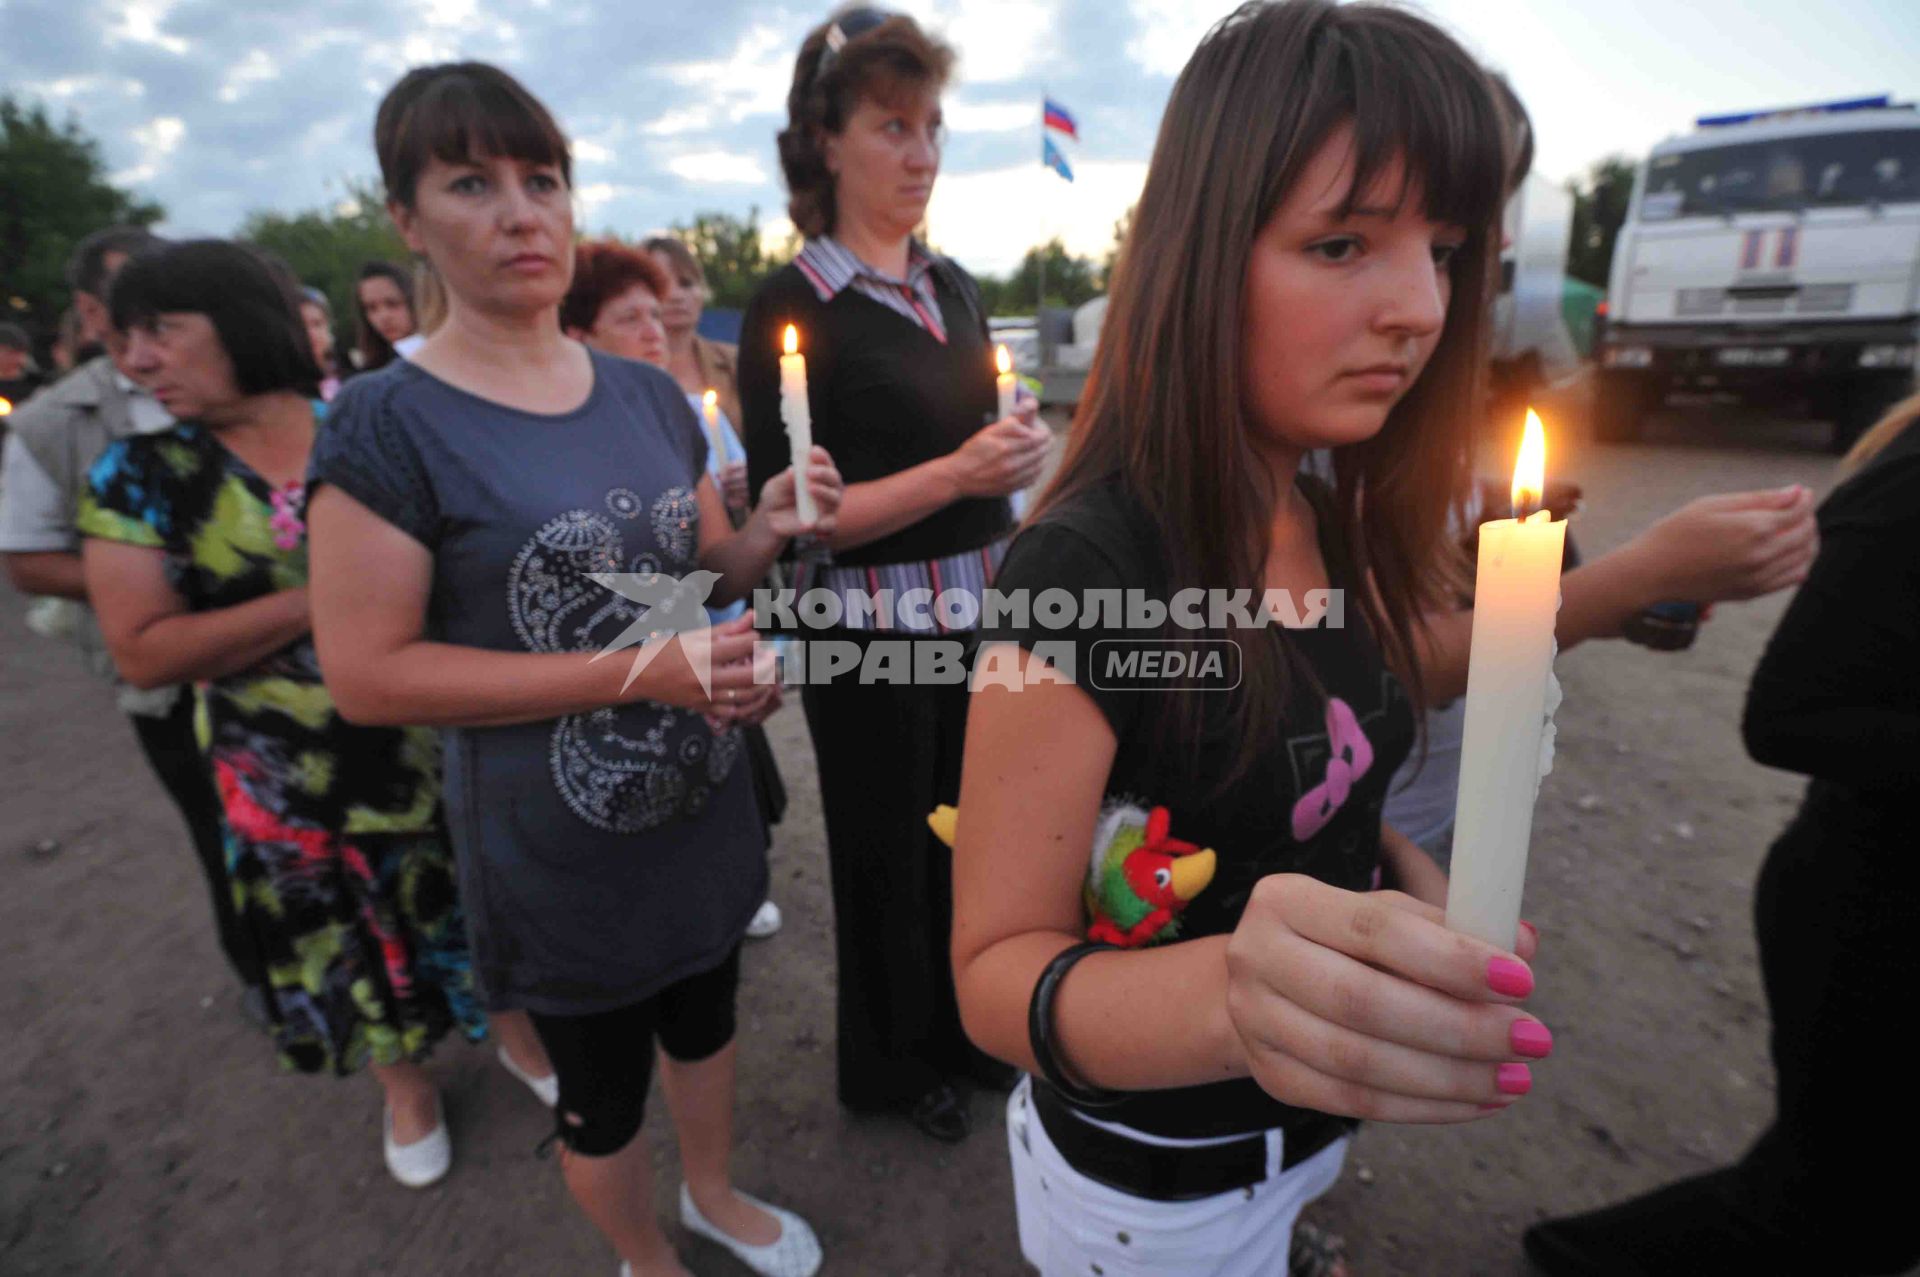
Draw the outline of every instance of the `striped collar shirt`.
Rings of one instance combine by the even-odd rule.
[[[908,319],[945,345],[946,337],[933,277],[934,256],[916,240],[909,240],[907,278],[896,278],[871,266],[829,235],[809,239],[794,261],[824,304],[849,286]]]

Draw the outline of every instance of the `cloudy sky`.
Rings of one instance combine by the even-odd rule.
[[[0,88],[73,112],[102,143],[115,179],[164,204],[173,233],[230,233],[252,209],[303,210],[339,200],[344,180],[374,175],[370,122],[380,94],[407,65],[459,56],[497,61],[517,74],[553,108],[573,137],[584,226],[640,235],[707,209],[760,213],[782,230],[784,204],[773,147],[797,41],[830,5],[708,0],[291,0],[269,5],[229,0],[0,0]],[[1030,244],[1061,234],[1077,252],[1104,253],[1114,222],[1136,195],[1170,83],[1203,31],[1232,6],[1219,0],[903,0],[897,5],[943,33],[961,52],[958,78],[945,103],[952,134],[929,220],[936,242],[976,271],[1004,272]],[[1920,98],[1920,2],[1899,0],[1427,0],[1422,6],[1513,80],[1536,118],[1541,173],[1565,179],[1609,152],[1637,153],[1704,113],[1881,92]],[[1078,114],[1083,142],[1065,144],[1079,181],[1069,186],[1038,165],[1038,99],[1044,87]]]

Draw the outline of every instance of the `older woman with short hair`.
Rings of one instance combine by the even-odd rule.
[[[207,753],[227,822],[227,863],[239,919],[261,960],[266,1019],[284,1068],[342,1075],[370,1067],[386,1093],[386,1164],[401,1184],[423,1187],[447,1173],[452,1151],[435,1087],[420,1065],[438,1039],[455,1030],[475,1041],[486,1033],[442,814],[437,743],[429,730],[349,723],[324,685],[309,631],[305,475],[317,432],[314,404],[319,374],[290,280],[254,250],[224,241],[195,241],[129,262],[115,282],[111,300],[115,326],[128,334],[125,365],[179,421],[172,429],[116,441],[94,464],[79,514],[88,590],[121,676],[138,687],[197,682],[211,733]],[[527,1068],[502,1060],[536,1090],[553,1085],[531,1028],[522,1016],[495,1022]]]
[[[981,597],[1015,527],[1008,497],[1037,478],[1051,439],[1027,414],[997,419],[992,349],[977,287],[963,270],[914,239],[937,176],[944,133],[940,101],[954,53],[906,16],[857,7],[809,33],[798,54],[779,149],[794,221],[808,242],[751,300],[743,321],[738,373],[752,486],[788,465],[777,362],[784,327],[796,327],[806,356],[813,437],[833,453],[848,483],[837,528],[826,540],[832,563],[800,563],[794,585],[846,596],[930,590],[947,598]],[[928,1136],[952,1143],[967,1135],[966,1081],[1011,1082],[969,1046],[959,1023],[949,959],[950,859],[924,823],[933,806],[956,798],[966,709],[966,687],[862,683],[851,677],[804,687],[803,702],[819,765],[837,922],[839,1097],[851,1110],[903,1112]],[[965,643],[971,628],[936,630],[904,607],[901,614],[814,633],[870,651],[874,642]]]
[[[573,280],[560,306],[561,329],[570,337],[609,354],[663,367],[667,353],[667,336],[661,321],[661,298],[667,287],[667,275],[649,254],[613,240],[587,241],[576,244]]]

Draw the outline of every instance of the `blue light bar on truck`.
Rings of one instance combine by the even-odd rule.
[[[1721,115],[1701,117],[1696,120],[1696,127],[1703,128],[1728,126],[1761,121],[1819,114],[1829,114],[1860,110],[1887,109],[1892,105],[1890,95],[1883,94],[1877,96]]]

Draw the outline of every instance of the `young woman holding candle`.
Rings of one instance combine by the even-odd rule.
[[[1511,952],[1444,929],[1444,875],[1379,817],[1388,777],[1413,744],[1423,685],[1420,621],[1455,589],[1444,531],[1475,422],[1504,170],[1500,123],[1489,84],[1468,54],[1422,17],[1387,6],[1294,0],[1244,5],[1206,37],[1176,84],[1114,284],[1106,328],[1061,470],[1007,557],[1000,589],[1132,592],[1165,602],[1177,589],[1345,591],[1345,626],[1218,632],[1009,629],[984,657],[1019,670],[1018,690],[983,679],[970,710],[955,862],[953,956],[963,1017],[976,1043],[1036,1074],[1009,1103],[1021,1249],[1044,1273],[1269,1274],[1283,1265],[1297,1211],[1336,1180],[1352,1119],[1454,1123],[1488,1117],[1526,1093],[1551,1035],[1518,1006],[1532,986],[1530,928]],[[1175,835],[1218,852],[1214,881],[1185,907],[1180,940],[1156,949],[1109,952],[1082,944],[1088,849],[1104,807],[1120,800],[1167,807]],[[1119,639],[1234,638],[1244,667],[1233,690],[1102,690],[1096,643]],[[1332,448],[1333,485],[1300,476],[1303,452]]]
[[[661,370],[602,354],[564,336],[557,315],[574,267],[569,144],[545,107],[497,67],[462,62],[410,71],[380,104],[374,138],[394,220],[411,247],[431,260],[448,290],[448,319],[414,358],[345,387],[314,450],[314,631],[329,683],[346,715],[362,721],[420,723],[446,728],[448,806],[481,985],[493,1006],[527,1009],[559,1079],[556,1126],[568,1188],[635,1276],[684,1272],[652,1212],[650,1159],[638,1135],[657,1041],[684,1167],[680,1219],[766,1275],[806,1275],[820,1265],[819,1245],[802,1219],[739,1194],[729,1179],[740,937],[766,891],[766,858],[734,725],[756,720],[770,702],[772,658],[758,655],[749,620],[661,635],[634,661],[595,654],[636,640],[647,616],[660,626],[696,573],[721,603],[751,588],[792,534],[831,530],[841,480],[819,449],[807,468],[823,525],[805,530],[795,520],[792,470],[771,477],[747,526],[733,532],[705,467],[706,440],[683,394]],[[626,573],[629,589],[669,588],[650,610],[596,577]]]
[[[1699,604],[1756,598],[1800,582],[1817,549],[1812,494],[1798,485],[1778,489],[1712,494],[1695,499],[1645,528],[1625,544],[1582,564],[1577,561],[1570,528],[1554,636],[1560,653],[1589,640],[1622,637],[1632,619],[1663,601],[1684,600]],[[1421,723],[1422,746],[1394,776],[1385,810],[1386,821],[1430,854],[1442,868],[1449,868],[1462,755],[1471,609],[1429,618],[1423,660],[1430,706]],[[1503,76],[1492,74],[1508,144],[1507,199],[1511,199],[1528,175],[1533,157],[1532,126],[1523,103]],[[1492,512],[1507,510],[1509,484],[1503,479],[1481,479],[1458,509],[1450,531],[1474,552],[1478,524]],[[1579,490],[1550,480],[1545,500],[1555,519],[1568,518]],[[1308,460],[1325,476],[1328,454],[1321,451]],[[1507,458],[1481,458],[1505,466]]]
[[[1746,748],[1756,761],[1810,778],[1799,814],[1772,845],[1759,872],[1754,906],[1761,970],[1772,1020],[1771,1048],[1778,1075],[1775,1119],[1740,1161],[1587,1214],[1537,1223],[1525,1236],[1526,1253],[1543,1272],[1561,1277],[1599,1273],[1905,1273],[1920,1263],[1920,1232],[1912,1218],[1912,1150],[1920,1140],[1920,1114],[1901,1097],[1911,1088],[1911,1058],[1892,1045],[1890,1019],[1902,1018],[1920,981],[1913,922],[1920,911],[1920,860],[1914,853],[1913,813],[1920,790],[1920,398],[1914,396],[1861,438],[1842,466],[1844,479],[1819,507],[1820,550],[1802,589],[1789,605],[1753,676],[1742,722]]]
[[[796,261],[773,276],[749,303],[743,322],[738,377],[751,480],[756,487],[789,463],[790,447],[781,408],[782,333],[796,330],[814,438],[832,451],[850,482],[838,525],[825,542],[832,561],[797,564],[793,585],[852,597],[924,589],[979,594],[991,578],[1014,526],[1008,496],[1035,481],[1051,440],[1032,412],[997,418],[992,351],[976,285],[959,267],[915,240],[939,169],[943,131],[940,99],[953,53],[906,16],[855,7],[813,30],[800,46],[779,145],[793,220],[808,240]],[[904,1113],[928,1136],[951,1143],[969,1132],[965,1083],[1011,1084],[1006,1070],[972,1051],[959,1025],[946,943],[951,911],[949,855],[924,824],[928,811],[956,797],[966,698],[963,685],[862,684],[852,675],[802,691],[817,758],[829,844],[838,961],[837,1054],[839,1099],[854,1111]],[[807,635],[852,644],[968,638],[970,630],[936,633],[906,614]]]

